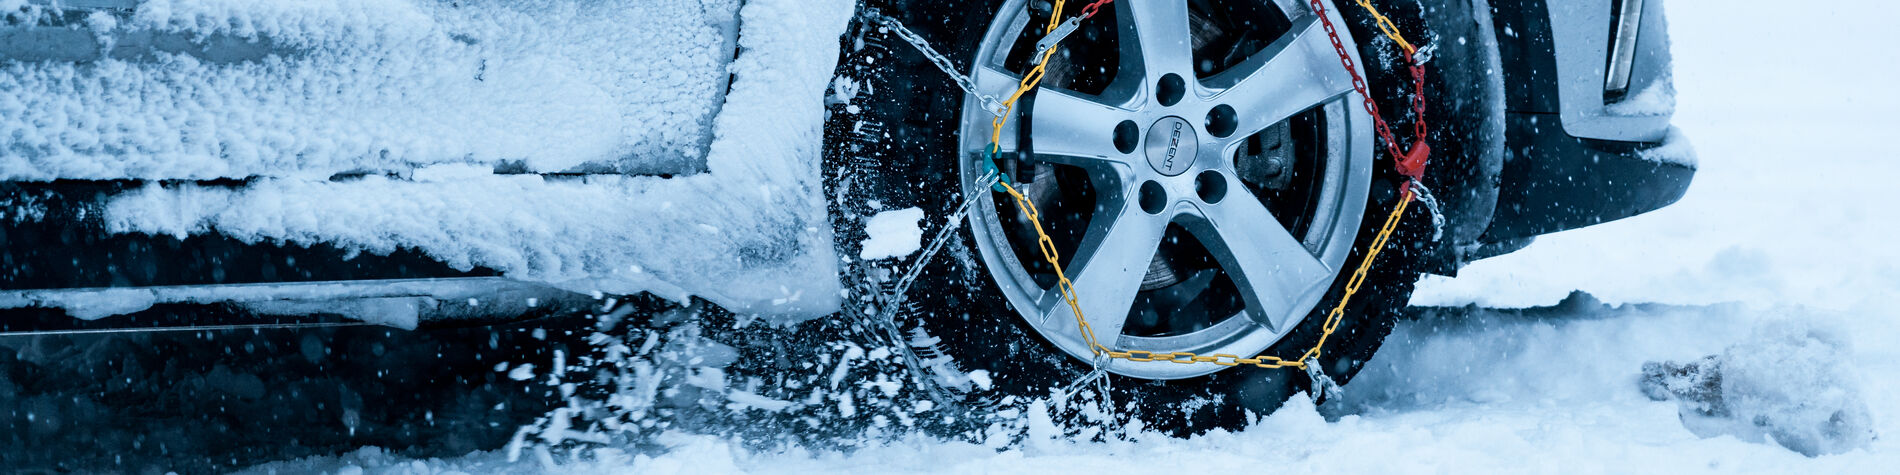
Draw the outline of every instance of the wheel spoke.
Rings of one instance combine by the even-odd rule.
[[[1088,167],[1099,165],[1103,162],[1127,163],[1135,159],[1115,148],[1116,127],[1123,121],[1133,117],[1133,112],[1096,101],[1088,96],[1071,91],[1046,87],[1038,89],[1030,110],[1030,146],[1040,159],[1056,163]],[[1005,123],[999,144],[1004,152],[1021,150],[1020,131],[1024,124],[1020,117],[1012,115]],[[1013,81],[1014,75],[990,68],[980,68],[978,76],[994,76],[990,80],[1000,81],[1006,78]]]
[[[1276,330],[1284,330],[1287,323],[1299,317],[1293,313],[1299,303],[1310,299],[1315,292],[1323,292],[1332,279],[1332,271],[1276,220],[1263,204],[1243,193],[1215,205],[1203,205],[1200,220],[1187,220],[1187,229],[1203,243],[1241,291],[1246,301],[1249,317]]]
[[[1175,73],[1192,79],[1192,48],[1187,5],[1184,0],[1123,0],[1115,2],[1123,54],[1122,65],[1140,64],[1145,78],[1157,78],[1168,73]]]
[[[1310,15],[1294,21],[1294,26],[1288,33],[1239,64],[1204,80],[1203,84],[1215,93],[1210,101],[1233,106],[1238,112],[1235,139],[1243,138],[1306,110],[1337,98],[1353,91],[1351,78],[1340,66],[1337,55],[1316,17]]]
[[[1091,232],[1077,256],[1066,271],[1073,281],[1079,304],[1098,341],[1112,347],[1121,332],[1141,284],[1158,250],[1167,225],[1166,218],[1147,214],[1131,203],[1126,203],[1117,217],[1099,216],[1095,222],[1110,221],[1104,226],[1090,226],[1100,231]],[[1081,340],[1074,320],[1075,316],[1057,288],[1051,288],[1039,300],[1043,317],[1042,328]]]

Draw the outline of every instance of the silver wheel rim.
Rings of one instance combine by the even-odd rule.
[[[1078,245],[1063,250],[1085,314],[1099,342],[1114,349],[1252,356],[1268,348],[1304,320],[1325,295],[1343,267],[1364,216],[1372,169],[1372,127],[1356,93],[1315,13],[1296,0],[1258,0],[1279,11],[1290,25],[1288,31],[1237,64],[1209,76],[1196,79],[1186,0],[1118,0],[1113,13],[1089,21],[1113,20],[1118,44],[1120,70],[1098,95],[1043,86],[1033,103],[1030,137],[1037,161],[1089,170],[1097,200]],[[1148,272],[1171,223],[1197,240],[1244,301],[1244,309],[1190,332],[1160,335],[1123,334]],[[1088,362],[1094,354],[1080,335],[1072,313],[1054,287],[1038,283],[1019,253],[1024,244],[1012,242],[997,200],[980,200],[971,217],[974,238],[987,272],[1018,316],[1065,353]],[[1319,162],[1303,230],[1288,229],[1239,176],[1237,153],[1247,137],[1298,117],[1317,117]],[[1020,76],[1003,67],[1030,19],[1023,0],[1008,0],[989,26],[971,73],[981,91],[1004,98],[1015,89]],[[982,172],[980,157],[990,142],[990,115],[974,97],[966,97],[961,117],[959,170],[964,193],[990,193],[972,186]],[[1114,360],[1108,371],[1143,379],[1177,379],[1211,374],[1223,366]],[[1163,106],[1159,82],[1170,73],[1186,80],[1179,101]],[[1117,129],[1126,120],[1137,125],[1140,145],[1115,144]],[[1018,120],[1013,116],[1002,133],[1002,150],[1017,151]],[[1209,115],[1222,106],[1233,108],[1221,125]],[[1359,65],[1352,40],[1341,27],[1338,32]],[[1328,12],[1335,24],[1344,25],[1335,12]],[[1072,35],[1064,44],[1087,41]],[[1229,131],[1217,136],[1209,125]]]

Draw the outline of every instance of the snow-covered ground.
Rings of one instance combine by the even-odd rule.
[[[1900,464],[1900,418],[1900,311],[1890,307],[1900,285],[1900,249],[1885,244],[1900,227],[1900,210],[1886,205],[1900,159],[1884,142],[1900,124],[1889,112],[1900,107],[1900,94],[1881,80],[1900,70],[1900,60],[1877,39],[1900,5],[1869,1],[1791,7],[1766,0],[1673,0],[1669,5],[1679,94],[1676,123],[1696,143],[1702,169],[1682,202],[1648,215],[1547,237],[1518,253],[1475,264],[1455,279],[1431,279],[1423,285],[1413,304],[1440,307],[1401,325],[1345,397],[1318,408],[1301,398],[1244,430],[1177,439],[1147,432],[1107,443],[1032,439],[1010,450],[920,438],[851,451],[753,452],[711,435],[667,434],[654,441],[663,451],[597,452],[597,459],[549,469],[561,473],[942,473],[1143,472],[1212,473],[1268,471],[1586,473],[1887,473]],[[1776,408],[1797,415],[1805,402],[1859,398],[1870,409],[1876,440],[1862,449],[1810,458],[1772,443],[1749,442],[1733,436],[1699,437],[1678,420],[1678,403],[1652,401],[1637,386],[1644,361],[1689,360],[1733,349],[1739,360],[1786,373],[1803,387],[1765,387],[1771,390],[1811,389],[1814,397]],[[294,471],[433,473],[544,470],[531,457],[510,463],[505,452],[485,452],[448,460],[410,460],[368,448],[342,456],[280,462],[254,468],[257,472]],[[1848,340],[1817,352],[1806,342]],[[1585,290],[1603,302],[1580,297],[1564,302],[1573,290]]]

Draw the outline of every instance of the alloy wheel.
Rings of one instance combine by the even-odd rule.
[[[1003,167],[1042,211],[1044,228],[1055,240],[1086,316],[1100,342],[1114,349],[1251,356],[1267,349],[1307,318],[1339,276],[1365,214],[1372,173],[1372,121],[1356,103],[1350,80],[1317,16],[1305,3],[1289,0],[1118,0],[1063,43],[1041,88],[1002,132]],[[985,271],[1018,316],[1064,352],[1086,361],[1093,357],[1037,248],[1036,237],[1007,195],[995,193],[972,213],[973,234]],[[1004,97],[1016,87],[1047,16],[1020,0],[1009,0],[992,21],[977,52],[971,75],[982,92]],[[991,115],[968,97],[961,115],[959,170],[965,193],[987,193],[973,187],[991,136]],[[1144,379],[1176,379],[1211,374],[1221,366],[1113,361],[1110,372]],[[1357,51],[1342,29],[1348,52]]]

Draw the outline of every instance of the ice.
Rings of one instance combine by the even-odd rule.
[[[409,297],[369,298],[334,301],[295,301],[287,300],[246,302],[239,305],[247,310],[264,315],[300,315],[325,314],[338,315],[370,323],[403,329],[413,330],[419,327],[424,309],[435,307],[435,302],[429,298]]]
[[[375,253],[414,248],[459,269],[490,268],[516,279],[547,283],[578,292],[634,293],[648,290],[674,300],[700,296],[735,310],[806,319],[836,309],[840,286],[818,167],[824,98],[851,3],[832,0],[824,2],[751,2],[740,13],[745,26],[739,42],[745,53],[732,64],[736,79],[716,124],[705,174],[672,178],[618,176],[558,177],[482,174],[467,168],[424,167],[419,181],[373,175],[357,179],[329,180],[329,176],[261,178],[238,188],[213,188],[187,184],[151,185],[110,201],[103,218],[112,232],[181,235],[215,232],[247,242],[326,244]],[[660,111],[679,110],[666,104],[645,104],[641,107]],[[632,8],[687,8],[672,2]],[[607,29],[646,31],[618,23]],[[647,89],[658,97],[672,94],[661,89]]]
[[[912,207],[898,210],[882,211],[867,220],[865,226],[866,239],[864,239],[859,258],[869,260],[905,257],[917,252],[922,246],[923,232],[919,226],[925,215],[920,208]]]
[[[140,289],[104,289],[93,293],[62,298],[53,298],[39,304],[51,308],[63,308],[68,315],[78,319],[91,320],[140,311],[149,308],[157,302],[157,297],[152,292]]]

